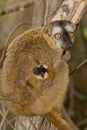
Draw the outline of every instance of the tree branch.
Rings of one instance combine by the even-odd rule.
[[[36,0],[34,3],[33,10],[33,14],[32,23],[32,27],[43,26],[44,22],[44,5],[42,0]]]
[[[79,129],[73,122],[66,111],[64,107],[63,106],[62,111],[63,112],[65,119],[66,117],[66,119],[71,125],[73,129],[74,130],[79,130]]]
[[[30,0],[28,1],[22,2],[16,5],[5,8],[0,10],[0,16],[6,15],[12,13],[19,11],[24,11],[24,9],[29,7],[30,6],[34,3],[34,0]]]
[[[85,64],[87,63],[87,58],[83,60],[80,64],[75,67],[75,69],[74,69],[70,72],[70,76],[79,69]]]
[[[84,13],[87,6],[87,0],[82,0],[78,5],[76,9],[74,10],[71,20],[72,23],[78,24],[80,20]]]
[[[52,20],[52,21],[61,20],[69,20],[74,24],[80,23],[79,22],[85,10],[87,5],[87,1],[85,0],[72,0],[74,1],[70,0],[65,0],[62,4],[57,12],[57,13],[53,19]]]

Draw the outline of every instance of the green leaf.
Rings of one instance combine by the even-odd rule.
[[[87,37],[87,29],[86,27],[83,31],[83,34],[86,39]]]

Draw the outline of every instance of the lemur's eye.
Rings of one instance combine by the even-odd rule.
[[[69,33],[70,38],[74,37],[74,33],[72,32]]]
[[[54,35],[57,40],[61,38],[61,34],[58,33]]]

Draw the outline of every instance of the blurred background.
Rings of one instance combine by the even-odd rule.
[[[65,106],[67,110],[70,117],[71,117],[75,124],[79,129],[80,130],[87,130],[87,62],[70,76],[70,82],[65,103]],[[0,16],[0,44],[5,44],[9,43],[19,34],[30,28],[36,24],[34,20],[34,22],[32,26],[33,12],[33,7],[32,3],[29,7],[22,11],[23,10],[9,14],[8,15]],[[83,61],[87,60],[87,9],[86,11],[80,22],[78,26],[78,28],[75,33],[75,41],[73,47],[71,51],[72,58],[71,59],[68,63],[70,68],[70,72],[74,69],[75,69],[77,65],[78,65]],[[13,130],[13,129],[17,130],[18,129],[13,127],[14,125],[15,127],[15,119],[17,119],[13,114],[9,113],[1,104],[0,107],[0,130]],[[14,4],[20,4],[20,2],[24,2],[24,0],[0,0],[0,10],[9,6],[14,6]],[[26,21],[26,24],[24,24],[15,29],[16,28],[15,27],[21,23],[25,23]],[[28,129],[23,127],[23,124],[22,124],[23,130],[30,130],[28,127]],[[58,129],[54,127],[50,130],[55,130]],[[45,125],[43,130],[45,130],[48,127],[45,127]],[[12,31],[13,31],[13,35],[10,35]],[[4,115],[6,114],[6,110],[7,112],[6,118]],[[61,0],[59,0],[59,5],[61,2]],[[16,30],[14,32],[13,29],[14,29]],[[36,128],[32,128],[32,130],[34,129]],[[21,130],[22,130],[22,128],[20,129]],[[43,8],[42,6],[41,8]],[[37,11],[38,13],[38,10]],[[36,14],[37,16],[37,13]],[[12,126],[11,125],[12,123]]]

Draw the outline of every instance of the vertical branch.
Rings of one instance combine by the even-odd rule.
[[[48,25],[50,22],[52,18],[55,14],[59,7],[62,2],[62,0],[54,0],[56,1],[50,0],[51,1],[47,0],[46,0],[45,5],[45,9],[44,22],[44,26]],[[43,0],[43,1],[44,1],[45,0]]]
[[[45,8],[44,21],[44,26],[46,26],[47,22],[48,12],[49,4],[49,0],[46,0],[46,2],[44,2]],[[45,0],[43,0],[43,1],[44,1]]]
[[[48,13],[47,20],[47,24],[49,24],[51,20],[55,15],[61,4],[63,0],[57,0],[53,1],[55,0],[49,0],[51,1],[48,0],[48,6],[49,4]]]
[[[6,130],[6,125],[5,116],[4,117],[4,119],[3,117],[1,124],[0,122],[0,127],[2,130]],[[1,110],[3,114],[4,115],[7,115],[8,111],[6,111],[6,107],[1,103]]]
[[[44,5],[42,0],[35,0],[33,8],[33,14],[32,25],[33,27],[42,26],[43,24],[44,19],[43,21],[44,18]]]

